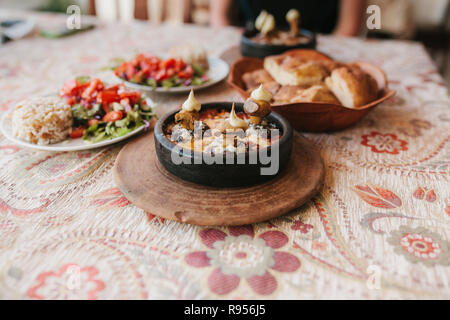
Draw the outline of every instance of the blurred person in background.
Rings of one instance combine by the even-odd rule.
[[[210,20],[210,24],[215,27],[230,25],[237,25],[244,26],[249,23],[253,24],[260,11],[265,10],[274,15],[277,25],[282,26],[286,24],[285,15],[289,9],[294,8],[300,11],[301,17],[301,27],[316,32],[328,34],[332,33],[339,36],[353,36],[358,35],[366,9],[366,0],[323,0],[319,1],[301,0],[211,0],[210,7],[211,11]]]

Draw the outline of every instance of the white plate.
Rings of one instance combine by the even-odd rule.
[[[12,134],[12,117],[13,111],[5,114],[0,121],[0,131],[5,137],[13,142],[18,145],[25,147],[39,150],[50,151],[75,151],[92,149],[101,147],[117,143],[139,133],[144,130],[144,125],[138,128],[131,132],[130,132],[123,136],[117,138],[106,140],[101,141],[96,143],[87,143],[82,140],[82,138],[73,139],[69,138],[61,142],[52,144],[44,145],[40,145],[27,142],[23,140],[19,139]],[[150,105],[155,105],[148,97],[146,102]]]
[[[208,58],[209,65],[209,69],[206,74],[210,80],[202,85],[197,85],[176,87],[168,88],[158,87],[154,88],[150,86],[137,84],[127,81],[126,81],[121,78],[116,76],[116,78],[123,82],[125,86],[131,89],[138,90],[148,93],[148,92],[169,93],[173,93],[188,92],[192,89],[197,90],[209,87],[221,81],[227,77],[229,72],[229,67],[226,62],[219,58],[212,58]]]

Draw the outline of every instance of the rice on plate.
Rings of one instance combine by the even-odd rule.
[[[58,97],[37,97],[24,100],[16,106],[13,115],[12,122],[13,134],[18,138],[34,144],[42,145],[53,144],[65,140],[71,131],[73,122],[72,117],[72,111],[70,105],[66,103]]]

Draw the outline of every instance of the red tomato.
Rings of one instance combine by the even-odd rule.
[[[104,90],[100,92],[99,93],[97,97],[97,102],[103,104],[103,105],[108,104],[114,102],[119,102],[120,100],[120,96],[117,92],[117,91],[113,89],[114,90]]]
[[[169,59],[162,61],[161,66],[162,68],[166,69],[175,67],[176,63],[176,60],[173,58],[169,58]]]
[[[141,96],[142,95],[138,92],[123,92],[120,94],[120,98],[123,99],[129,99],[129,104],[133,105],[139,101]]]
[[[176,63],[174,69],[175,67],[175,72],[177,73],[184,69],[186,66],[185,62],[180,58],[176,60]]]
[[[71,95],[73,94],[73,90],[78,86],[76,79],[75,79],[65,82],[61,91],[61,95]]]
[[[193,68],[189,65],[186,68],[178,73],[178,77],[183,79],[187,79],[192,77],[194,72]]]
[[[78,128],[73,128],[71,133],[69,134],[72,139],[73,137],[73,139],[82,137],[84,132],[85,128],[81,127],[76,127]]]
[[[168,68],[170,69],[167,69],[167,77],[170,78],[173,76],[174,76],[175,72],[176,71],[172,68]]]
[[[96,91],[103,89],[103,83],[100,79],[96,78],[95,78],[88,82],[89,86],[82,92],[81,97],[86,100],[91,101]]]
[[[92,119],[88,120],[88,125],[89,127],[94,125],[100,122],[100,120],[96,119]]]
[[[112,91],[118,91],[122,85],[120,84],[114,84],[116,85],[111,85],[105,88],[105,90]]]
[[[115,74],[119,76],[122,76],[122,74],[126,73],[129,63],[130,62],[124,62],[115,70]]]
[[[67,103],[72,106],[73,105],[77,102],[76,101],[75,97],[65,97],[66,103]]]
[[[64,84],[64,85],[60,93],[61,96],[75,96],[80,94],[82,90],[84,90],[89,84],[89,82],[81,84],[75,79],[72,80],[68,81]]]
[[[140,71],[138,71],[132,78],[133,81],[139,83],[141,83],[143,81],[144,73],[142,70]]]
[[[156,81],[161,81],[167,78],[167,73],[165,69],[162,69],[156,72],[155,77]]]
[[[130,99],[128,98],[123,98],[120,100],[120,104],[123,106],[130,106]]]
[[[123,115],[122,111],[111,111],[107,113],[106,113],[104,117],[103,116],[103,121],[106,122],[114,122],[118,120],[122,119]]]
[[[128,64],[126,67],[125,73],[126,75],[127,80],[129,80],[133,77],[136,72],[135,68],[132,64]]]

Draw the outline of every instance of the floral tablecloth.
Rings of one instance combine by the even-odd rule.
[[[50,153],[23,149],[0,136],[0,298],[5,299],[267,299],[353,299],[364,298],[375,299],[450,298],[450,101],[446,87],[422,46],[412,42],[381,41],[320,37],[318,49],[337,59],[346,61],[363,60],[376,64],[386,71],[391,89],[397,90],[397,96],[377,108],[355,126],[339,132],[326,134],[306,134],[320,149],[326,165],[325,187],[311,202],[284,216],[264,223],[232,228],[198,227],[165,220],[131,205],[115,186],[112,171],[115,158],[123,144],[91,151]],[[57,92],[64,81],[81,74],[97,75],[110,80],[111,72],[99,70],[113,57],[131,57],[137,51],[162,53],[173,45],[189,40],[203,43],[211,55],[217,55],[239,42],[239,31],[232,28],[214,29],[192,26],[154,26],[136,22],[128,25],[102,25],[92,31],[58,40],[43,39],[36,35],[0,46],[0,109],[2,113],[13,107],[16,102],[26,97]],[[242,100],[226,83],[197,94],[200,101]],[[181,95],[175,97],[155,96],[160,113],[174,107],[185,98]],[[44,14],[32,16],[40,26],[65,20],[59,16]],[[0,17],[25,15],[8,11],[0,11]]]

